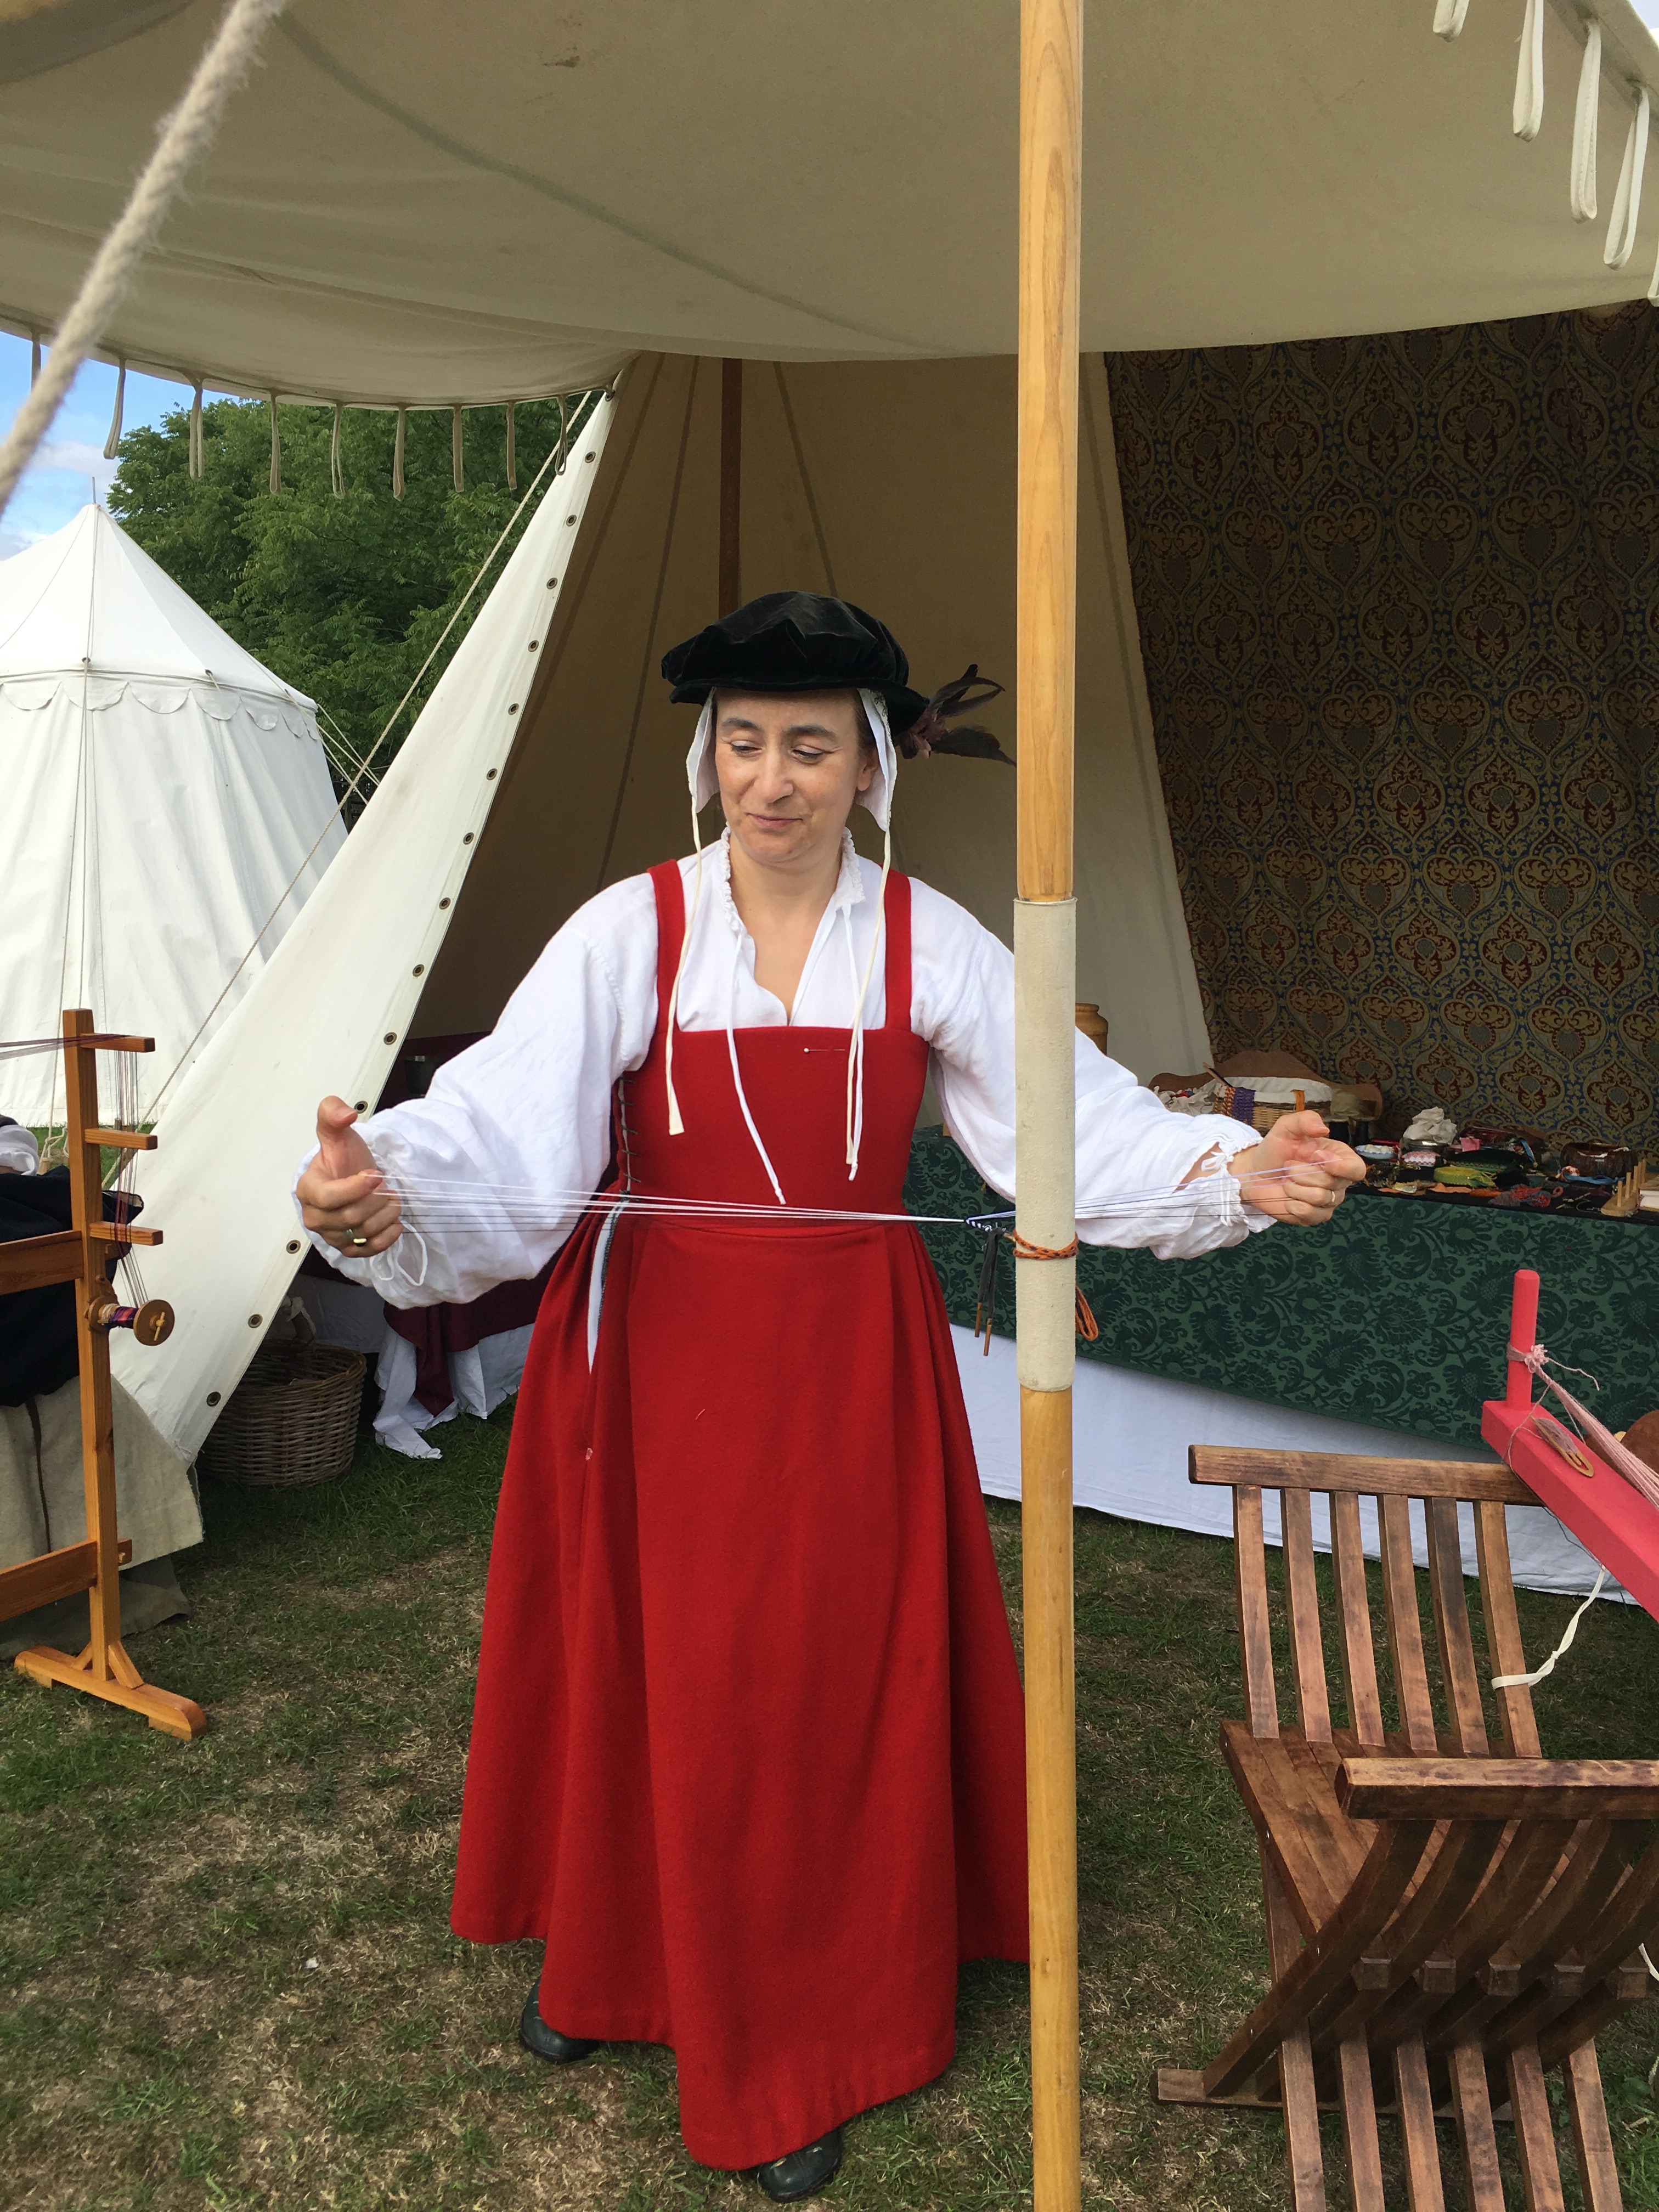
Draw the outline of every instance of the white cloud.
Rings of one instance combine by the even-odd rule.
[[[102,449],[88,441],[67,439],[46,441],[38,448],[30,470],[63,472],[96,481],[100,499],[103,498],[119,464],[105,459]]]

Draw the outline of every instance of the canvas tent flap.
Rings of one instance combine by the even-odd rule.
[[[1010,353],[1013,350],[1018,15],[1000,0],[915,0],[878,15],[849,0],[677,8],[622,0],[580,17],[526,9],[521,0],[295,0],[268,39],[259,67],[106,336],[111,356],[234,390],[381,404],[496,402],[602,380],[638,349],[802,361]],[[1085,45],[1083,348],[1186,348],[1489,319],[1641,296],[1655,264],[1659,191],[1648,196],[1629,262],[1610,270],[1601,253],[1637,81],[1659,91],[1659,51],[1627,0],[1597,0],[1605,37],[1596,179],[1602,222],[1576,225],[1569,210],[1574,99],[1584,36],[1576,6],[1545,9],[1543,127],[1529,144],[1511,126],[1522,0],[1475,0],[1455,43],[1433,37],[1428,0],[1277,0],[1242,17],[1236,0],[1166,0],[1093,12]],[[107,10],[108,45],[67,36],[52,67],[48,0],[0,94],[0,321],[46,333],[63,312],[217,19],[219,0]]]
[[[142,1165],[139,1187],[167,1241],[143,1261],[149,1291],[173,1304],[178,1323],[167,1345],[150,1352],[117,1336],[111,1351],[119,1376],[185,1460],[192,1456],[258,1346],[301,1260],[300,1231],[290,1194],[291,1170],[312,1136],[318,1099],[332,1091],[354,1101],[377,1097],[448,927],[454,901],[496,795],[523,706],[615,410],[607,400],[586,426],[566,474],[553,477],[505,569],[349,839],[252,987],[165,1104],[157,1125],[159,1151]],[[557,811],[538,825],[545,848],[562,834]]]

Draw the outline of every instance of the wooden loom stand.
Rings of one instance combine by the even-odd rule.
[[[1075,1240],[1074,1096],[1075,943],[1073,820],[1079,385],[1082,0],[1022,0],[1019,152],[1018,569],[1018,899],[1015,910],[1018,1229],[1028,1243],[1060,1251]],[[1076,2212],[1081,2205],[1072,1459],[1075,1258],[1058,1258],[1018,1266],[1033,2094],[1034,2212]]]
[[[145,1683],[120,1641],[119,1567],[131,1558],[131,1543],[118,1537],[108,1328],[131,1324],[143,1341],[159,1344],[172,1329],[172,1312],[158,1301],[138,1310],[136,1324],[113,1321],[120,1307],[107,1277],[114,1244],[158,1245],[161,1233],[104,1222],[101,1147],[149,1152],[156,1146],[151,1134],[99,1126],[95,1051],[150,1052],[154,1040],[97,1033],[88,1009],[64,1012],[67,1135],[74,1225],[70,1231],[0,1244],[0,1293],[67,1282],[81,1285],[76,1317],[87,1539],[0,1571],[0,1620],[85,1590],[89,1597],[90,1642],[76,1656],[42,1645],[17,1655],[16,1669],[41,1686],[60,1683],[140,1713],[157,1729],[186,1741],[206,1729],[206,1716],[196,1703]]]

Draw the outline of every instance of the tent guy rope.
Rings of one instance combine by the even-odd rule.
[[[102,243],[0,452],[0,514],[52,422],[82,362],[97,344],[153,243],[187,174],[215,138],[227,105],[253,65],[264,31],[286,6],[286,0],[234,0],[181,100],[162,124],[159,145],[135,185],[124,212]]]

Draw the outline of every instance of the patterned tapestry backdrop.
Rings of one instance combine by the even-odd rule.
[[[1322,1072],[1381,1081],[1397,1129],[1406,1111],[1438,1099],[1460,1120],[1529,1125],[1559,1136],[1626,1137],[1654,1149],[1659,1071],[1659,854],[1654,812],[1659,734],[1659,317],[1643,304],[1601,321],[1578,314],[1353,340],[1113,357],[1109,364],[1136,600],[1162,772],[1199,978],[1218,1058],[1251,1044],[1294,1050]]]

